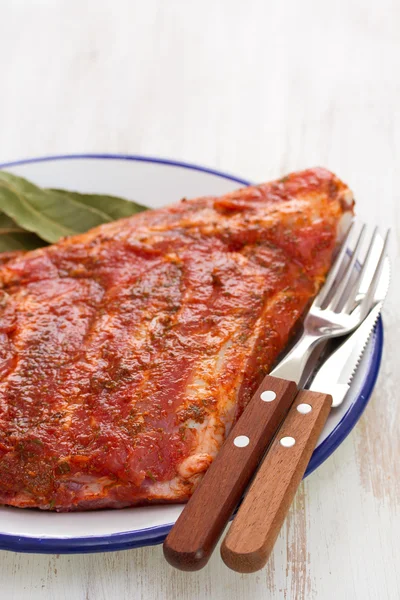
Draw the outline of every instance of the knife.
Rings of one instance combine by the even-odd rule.
[[[221,555],[226,565],[236,571],[244,573],[254,572],[265,566],[274,544],[331,409],[342,404],[379,316],[389,283],[390,273],[389,261],[386,259],[377,293],[381,300],[377,301],[366,318],[358,328],[324,363],[317,373],[309,390],[303,390],[298,393],[295,400],[255,476],[221,547]]]

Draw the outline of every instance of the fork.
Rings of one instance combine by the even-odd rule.
[[[364,223],[355,238],[353,251],[347,265],[345,264],[348,251],[348,243],[354,235],[354,221],[350,227],[337,257],[321,290],[314,300],[304,321],[302,335],[294,346],[270,374],[276,377],[294,380],[300,384],[307,363],[316,346],[322,342],[334,337],[347,335],[359,326],[373,306],[372,302],[378,279],[385,255],[388,234],[382,247],[377,227],[374,231],[367,249],[364,263],[357,273],[355,282],[351,283],[351,277],[358,261],[365,236],[366,228]]]
[[[358,326],[374,305],[374,294],[386,255],[387,237],[383,243],[376,229],[372,236],[363,265],[358,271],[353,282],[351,278],[359,256],[365,235],[365,224],[355,237],[354,248],[348,260],[347,255],[347,246],[354,233],[354,223],[348,232],[323,288],[315,299],[305,320],[303,334],[289,353],[271,373],[265,377],[227,438],[225,442],[164,542],[164,555],[169,563],[182,570],[198,570],[207,563],[217,542],[257,468],[259,462],[272,440],[280,424],[288,412],[298,392],[298,387],[310,354],[321,342],[330,338],[348,334]],[[331,403],[330,396],[325,395],[324,401]]]

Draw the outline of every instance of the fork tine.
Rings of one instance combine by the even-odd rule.
[[[314,300],[313,306],[320,307],[323,303],[331,290],[336,278],[338,273],[344,262],[345,257],[347,252],[347,246],[350,239],[354,230],[354,221],[352,221],[344,239],[341,246],[339,253],[336,258],[331,268],[324,284],[319,293]]]
[[[350,312],[357,303],[363,299],[369,288],[380,258],[383,245],[383,239],[380,245],[376,243],[381,239],[378,233],[378,227],[375,227],[362,267],[358,272],[355,281],[354,281],[351,293],[342,309],[345,312]]]
[[[360,250],[365,234],[366,227],[365,224],[362,227],[357,240],[350,260],[342,277],[341,281],[328,305],[328,310],[333,310],[337,309],[345,291],[350,279],[354,266],[359,254]]]
[[[386,233],[386,234],[382,250],[381,251],[379,260],[376,266],[375,271],[370,284],[367,292],[365,296],[361,302],[359,306],[362,314],[362,319],[367,314],[371,307],[374,301],[374,296],[378,285],[381,272],[385,261],[387,256],[387,249],[389,240],[390,232],[390,228]]]

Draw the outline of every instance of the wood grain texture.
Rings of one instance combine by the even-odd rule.
[[[358,215],[369,224],[392,228],[391,252],[394,277],[384,310],[385,349],[377,388],[359,424],[332,457],[302,483],[266,568],[255,575],[236,575],[223,564],[217,551],[203,572],[189,574],[176,571],[165,562],[161,546],[117,553],[79,556],[46,556],[0,553],[1,596],[10,600],[100,600],[113,597],[121,599],[280,600],[397,600],[400,596],[399,442],[400,422],[398,346],[400,291],[399,282],[400,190],[400,5],[392,0],[340,0],[336,2],[254,0],[245,4],[236,0],[204,1],[200,4],[175,0],[115,0],[112,5],[104,0],[39,0],[0,0],[0,56],[1,78],[0,111],[0,161],[45,154],[73,152],[122,152],[164,156],[210,165],[258,182],[316,164],[330,168],[352,187],[356,195]]]
[[[258,464],[272,440],[280,423],[287,413],[297,393],[297,387],[295,383],[267,375],[263,380],[239,420],[233,428],[222,448],[164,542],[163,548],[166,559],[172,566],[187,571],[199,570],[206,565],[217,543],[235,508],[239,502]],[[267,402],[262,400],[262,394],[267,391],[275,393],[275,399]],[[248,438],[248,445],[243,447],[235,446],[235,440],[241,437]]]
[[[301,390],[278,432],[272,445],[258,470],[221,546],[221,555],[226,565],[239,573],[253,573],[264,567],[273,549],[275,543],[311,456],[331,408],[332,397],[322,393]],[[308,414],[302,414],[298,409],[300,405],[312,407]],[[286,446],[285,442],[293,445]]]

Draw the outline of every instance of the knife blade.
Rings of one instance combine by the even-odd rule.
[[[309,388],[310,391],[323,392],[332,396],[332,408],[338,407],[344,400],[350,387],[350,384],[356,372],[358,366],[375,326],[381,311],[383,302],[378,302],[370,312],[358,329],[344,342],[338,348],[324,363],[319,369]]]
[[[323,427],[331,410],[343,402],[380,314],[390,281],[390,269],[389,260],[385,259],[374,299],[373,307],[362,323],[332,355],[328,357],[319,369],[311,384],[310,389],[300,391],[287,415],[255,476],[221,547],[221,555],[226,565],[237,572],[255,572],[264,566],[267,561],[296,491],[299,485]]]

